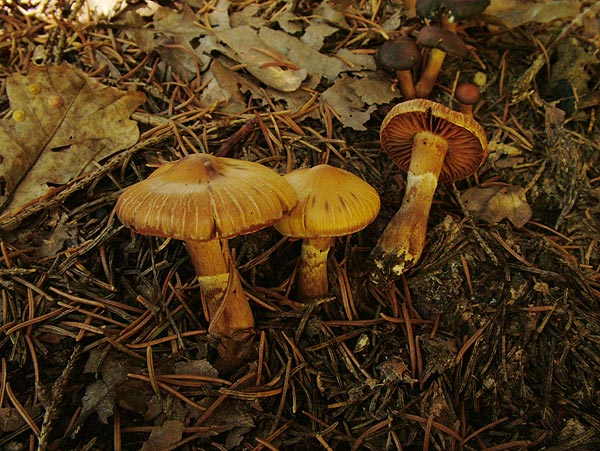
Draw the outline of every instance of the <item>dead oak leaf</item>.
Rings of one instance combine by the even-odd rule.
[[[128,119],[132,112],[146,100],[142,92],[125,92],[104,85],[69,65],[63,64],[59,66],[43,66],[35,68],[28,75],[14,74],[7,78],[6,88],[13,116],[0,122],[0,208],[2,212],[0,219],[13,215],[35,200],[50,195],[57,187],[94,168],[94,163],[135,144],[139,136],[137,122]]]
[[[532,216],[532,211],[527,201],[524,188],[517,186],[513,186],[498,185],[489,187],[474,187],[467,190],[460,196],[468,211],[475,217],[491,224],[497,223],[503,219],[506,218],[517,227],[523,227]]]

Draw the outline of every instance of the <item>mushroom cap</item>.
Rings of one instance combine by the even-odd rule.
[[[437,48],[449,54],[463,58],[469,53],[463,40],[456,34],[451,31],[432,25],[428,25],[420,28],[417,38],[417,44],[418,44],[424,47]]]
[[[486,7],[490,4],[490,0],[417,0],[416,5],[416,11],[418,16],[431,19],[438,15],[441,11],[445,13],[454,20],[461,20],[471,18],[484,11]]]
[[[298,169],[288,173],[284,177],[296,191],[298,196],[298,204],[287,213],[274,226],[282,235],[298,238],[333,237],[342,236],[356,232],[364,228],[376,218],[380,208],[380,199],[376,190],[369,184],[357,176],[347,171],[326,164],[322,164],[310,168]]]
[[[176,161],[162,165],[146,179],[126,188],[119,197],[116,206],[116,214],[124,224],[140,234],[175,238],[186,241],[205,241],[217,238],[229,238],[258,230],[271,225],[295,205],[297,198],[294,190],[278,173],[258,163],[204,154],[193,154]]]
[[[439,178],[440,183],[458,180],[469,176],[477,170],[484,160],[487,152],[487,140],[484,130],[475,119],[431,100],[419,98],[402,102],[394,106],[385,117],[381,125],[380,135],[382,148],[400,169],[407,171],[409,167],[413,148],[413,138],[417,133],[428,131],[445,139],[449,145],[443,166]]]
[[[455,94],[456,99],[461,103],[467,105],[473,105],[479,101],[480,97],[480,90],[478,86],[472,83],[467,82],[463,82],[456,87]]]
[[[421,57],[420,51],[415,41],[405,36],[401,36],[392,40],[388,40],[383,43],[378,50],[376,57],[377,64],[383,69],[387,71],[409,70],[420,61]]]

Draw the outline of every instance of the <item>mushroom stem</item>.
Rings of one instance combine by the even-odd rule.
[[[404,100],[408,100],[416,98],[416,93],[412,74],[412,70],[396,70],[396,76],[398,80],[398,84]]]
[[[446,54],[446,52],[435,47],[430,49],[430,50],[426,65],[422,72],[420,77],[415,86],[416,97],[423,98],[428,98],[433,88],[436,80],[441,70]]]
[[[300,260],[300,265],[298,279],[298,294],[301,299],[306,301],[326,295],[329,290],[327,266],[328,251],[334,242],[335,237],[317,237],[315,238],[306,238],[303,240]]]
[[[433,198],[448,147],[447,140],[429,132],[424,131],[415,135],[413,143],[411,162],[408,170],[405,191],[401,207],[388,224],[373,250],[372,255],[378,274],[374,275],[375,282],[381,282],[381,273],[386,283],[388,278],[394,279],[406,271],[418,261],[423,251],[427,227],[427,221]]]
[[[231,264],[231,260],[227,239],[216,239],[202,242],[192,241],[186,241],[186,246],[196,272],[202,296],[209,322],[208,332],[213,336],[231,338],[240,333],[254,327],[253,315],[237,272]]]

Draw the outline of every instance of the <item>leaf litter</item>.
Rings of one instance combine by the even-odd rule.
[[[526,199],[525,191],[522,187],[498,185],[493,187],[472,187],[462,193],[461,197],[466,206],[467,210],[477,218],[485,221],[491,224],[495,224],[505,218],[518,228],[522,227],[531,219],[532,211]]]
[[[490,156],[474,178],[437,189],[424,255],[419,265],[388,291],[372,285],[366,276],[368,252],[400,202],[404,178],[378,149],[378,127],[388,108],[401,99],[392,77],[377,70],[373,56],[384,39],[400,34],[414,35],[421,23],[395,2],[212,2],[170,8],[131,3],[108,22],[75,23],[70,12],[50,9],[43,22],[50,31],[43,35],[37,17],[3,7],[5,34],[0,37],[3,88],[14,74],[30,77],[32,55],[71,64],[81,75],[127,95],[141,91],[147,96],[121,116],[141,131],[112,155],[99,156],[90,173],[79,163],[66,178],[18,213],[20,226],[0,232],[1,348],[0,418],[6,426],[0,445],[9,449],[61,449],[492,449],[595,449],[599,441],[598,394],[600,361],[598,187],[597,62],[594,58],[598,10],[583,2],[564,2],[574,13],[555,22],[551,2],[535,2],[539,13],[506,29],[487,16],[458,26],[474,58],[460,62],[449,58],[432,96],[450,107],[455,83],[483,71],[487,77],[475,114],[491,140]],[[296,302],[293,289],[298,243],[286,241],[269,229],[231,241],[257,320],[257,329],[237,368],[221,368],[215,345],[207,335],[195,278],[181,242],[131,235],[110,214],[120,189],[145,177],[162,162],[200,151],[259,161],[282,173],[302,166],[328,162],[361,175],[379,190],[384,204],[379,218],[365,231],[339,241],[330,260],[331,296],[307,307]],[[543,87],[567,79],[576,108],[569,111]],[[296,89],[284,92],[274,86],[287,70],[307,72]],[[2,97],[3,124],[15,120],[12,98]],[[240,57],[236,32],[254,42]],[[52,16],[70,26],[52,28]],[[477,210],[464,193],[476,196]],[[510,21],[522,17],[508,10]],[[578,70],[568,68],[571,55]]]
[[[3,189],[0,198],[4,216],[13,215],[32,201],[53,191],[56,187],[93,168],[94,164],[135,143],[139,136],[136,122],[128,119],[131,114],[146,98],[142,92],[124,92],[101,84],[80,71],[64,64],[56,67],[44,66],[34,69],[29,75],[14,74],[7,79],[6,88],[13,116],[0,122],[0,177]]]

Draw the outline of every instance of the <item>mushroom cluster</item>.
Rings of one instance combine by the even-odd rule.
[[[416,40],[406,36],[400,36],[384,42],[380,47],[376,55],[376,61],[379,68],[386,72],[394,73],[404,101],[416,98],[425,98],[429,96],[433,88],[447,54],[462,58],[467,55],[467,47],[461,38],[454,32],[434,25],[426,25],[419,30]],[[413,74],[421,59],[421,48],[428,52],[426,60],[418,81],[414,83]]]
[[[224,341],[242,342],[254,327],[254,317],[229,251],[228,239],[253,232],[272,225],[285,236],[303,240],[297,275],[297,297],[306,303],[328,294],[329,288],[327,265],[329,251],[336,238],[354,233],[369,225],[379,213],[380,197],[371,185],[352,173],[326,164],[295,170],[283,176],[258,163],[204,154],[194,154],[160,167],[146,179],[125,189],[116,203],[116,214],[124,224],[137,233],[183,240],[197,275],[210,334]],[[401,207],[388,224],[371,253],[374,269],[371,275],[375,283],[388,284],[415,264],[423,251],[429,212],[438,181],[454,181],[470,175],[480,166],[486,155],[487,141],[483,130],[470,114],[462,114],[433,101],[417,98],[400,103],[392,108],[382,122],[380,134],[382,148],[400,169],[407,171],[407,182]],[[235,348],[226,344],[225,349]]]
[[[379,49],[376,56],[378,67],[387,72],[392,72],[396,77],[404,100],[429,97],[443,65],[446,55],[452,55],[459,58],[464,58],[467,54],[467,48],[463,40],[457,34],[456,21],[470,19],[483,12],[491,0],[417,0],[405,2],[410,12],[416,9],[416,14],[424,20],[427,24],[420,29],[415,40],[407,36],[400,36],[384,42]],[[413,76],[421,58],[421,48],[426,54],[422,70],[417,82],[413,84]],[[431,25],[430,21],[435,18],[439,18],[439,26]]]
[[[297,196],[291,186],[276,172],[258,163],[203,154],[195,154],[161,166],[146,179],[126,188],[119,197],[116,206],[116,214],[125,225],[139,234],[173,238],[184,241],[197,275],[211,335],[222,339],[243,338],[254,326],[254,318],[237,272],[231,259],[228,243],[229,238],[257,231],[273,224],[296,204]]]
[[[355,233],[373,221],[379,212],[380,198],[375,189],[359,177],[347,171],[324,164],[309,168],[295,170],[282,177],[267,167],[252,162],[204,154],[195,154],[161,166],[146,179],[124,189],[116,204],[116,213],[123,224],[140,234],[183,240],[197,275],[210,334],[224,341],[232,339],[242,341],[254,326],[254,318],[229,251],[228,239],[273,225],[285,236],[303,239],[298,275],[298,298],[306,302],[328,293],[327,256],[335,238]]]
[[[401,206],[384,230],[371,254],[375,266],[371,276],[375,283],[388,284],[410,268],[420,259],[424,246],[429,212],[438,181],[449,182],[464,178],[475,172],[484,160],[487,150],[487,140],[484,130],[470,115],[466,115],[427,99],[413,99],[396,105],[391,109],[382,122],[380,134],[382,148],[399,168],[407,172],[405,192]]]

